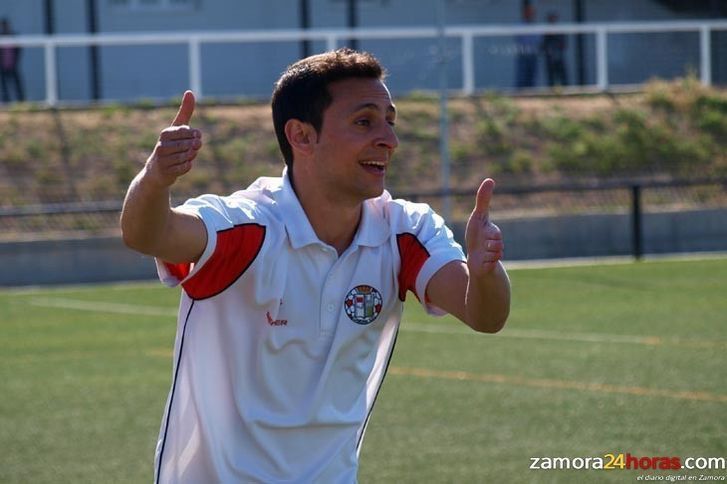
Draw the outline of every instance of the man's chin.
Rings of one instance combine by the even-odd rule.
[[[383,184],[381,187],[377,187],[376,189],[368,190],[368,192],[366,197],[367,201],[368,199],[372,199],[380,197],[383,194],[384,188]]]

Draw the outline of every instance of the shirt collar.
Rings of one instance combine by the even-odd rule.
[[[390,194],[385,190],[382,195],[374,199],[369,199],[364,202],[361,222],[354,238],[353,244],[364,246],[375,247],[381,245],[389,238],[391,230],[387,221],[384,215],[384,210],[385,202],[391,199]]]
[[[283,171],[282,177],[283,181],[280,196],[277,202],[284,214],[283,218],[292,248],[297,249],[312,244],[322,244],[312,227],[292,186],[287,167]],[[383,213],[383,205],[380,200],[385,201],[391,199],[389,192],[385,191],[379,198],[366,200],[363,204],[362,218],[351,245],[376,247],[388,240],[390,229]]]
[[[292,186],[286,166],[283,171],[282,178],[283,180],[282,189],[278,203],[281,209],[287,233],[293,248],[298,249],[307,245],[321,243],[311,225],[302,207]]]

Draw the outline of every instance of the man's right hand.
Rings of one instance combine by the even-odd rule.
[[[120,221],[123,239],[127,246],[139,252],[157,257],[165,261],[175,263],[194,262],[199,259],[207,243],[207,234],[205,226],[201,219],[191,214],[170,208],[170,188],[180,176],[186,173],[191,169],[193,161],[202,145],[201,132],[188,126],[196,104],[192,91],[186,91],[178,112],[171,125],[162,131],[156,145],[145,166],[131,183],[125,199]]]
[[[161,131],[158,141],[146,163],[147,176],[156,184],[167,187],[171,186],[181,176],[187,173],[192,167],[192,162],[196,157],[202,145],[202,134],[200,130],[191,128],[189,124],[195,108],[195,98],[193,92],[188,90],[184,93],[180,107],[170,127]]]

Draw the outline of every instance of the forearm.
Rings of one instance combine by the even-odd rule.
[[[461,261],[451,262],[447,264],[434,274],[427,287],[427,297],[435,305],[453,315],[478,332],[496,333],[503,328],[510,312],[510,284],[508,276],[501,262],[504,246],[500,229],[489,221],[489,206],[494,186],[494,180],[487,178],[482,183],[477,192],[475,208],[469,218],[465,232],[465,239],[467,250],[467,259],[466,264]]]
[[[146,254],[154,255],[162,241],[169,220],[172,212],[170,205],[170,192],[168,186],[156,184],[151,180],[146,167],[132,181],[127,192],[124,202],[120,220],[123,239],[125,244],[130,248]]]
[[[473,329],[480,332],[495,333],[503,328],[510,312],[510,284],[508,276],[502,264],[498,262],[494,269],[489,273],[476,276],[470,272],[465,297],[465,322]]]
[[[124,202],[120,223],[124,242],[131,248],[172,263],[196,262],[202,254],[207,242],[206,229],[202,220],[194,215],[175,210],[170,207],[170,188],[177,180],[191,169],[193,161],[202,145],[201,132],[188,126],[195,105],[194,94],[188,90],[184,95],[178,112],[171,126],[163,130],[155,147],[144,167],[131,183]]]

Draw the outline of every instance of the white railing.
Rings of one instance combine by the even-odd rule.
[[[165,33],[138,33],[33,35],[0,37],[0,45],[18,45],[24,47],[43,47],[45,52],[45,102],[53,107],[58,101],[56,50],[59,47],[70,47],[123,45],[186,44],[188,48],[188,71],[190,88],[201,98],[203,94],[201,70],[201,44],[229,43],[312,41],[324,41],[327,49],[334,49],[349,39],[436,39],[441,32],[435,27],[415,28],[386,28],[248,31],[219,32],[213,31]],[[542,34],[553,33],[594,35],[596,40],[596,89],[602,91],[609,90],[608,63],[608,34],[624,33],[689,32],[699,33],[700,63],[700,78],[702,83],[709,85],[711,81],[711,46],[710,35],[712,31],[727,30],[727,21],[703,21],[642,22],[541,25],[445,26],[444,35],[449,38],[459,38],[461,43],[462,67],[462,80],[461,93],[469,95],[476,91],[474,39],[478,37],[497,37],[527,34]]]

